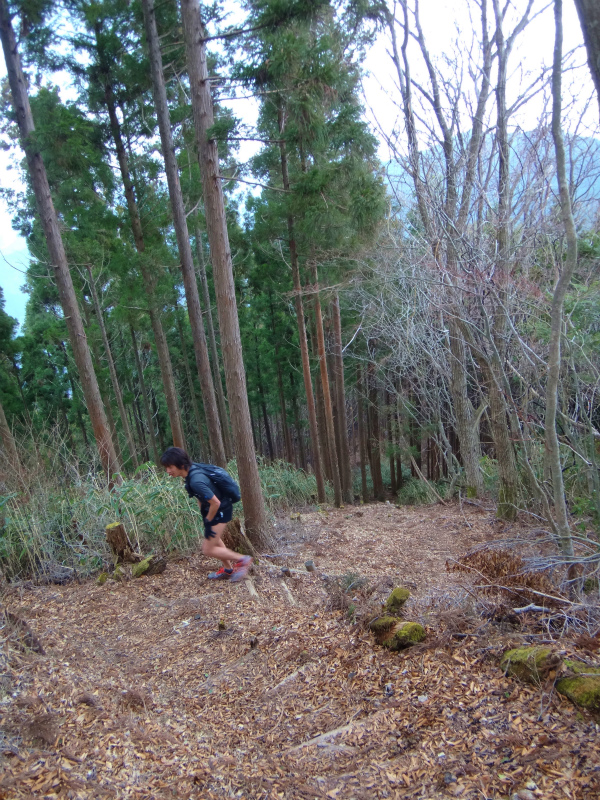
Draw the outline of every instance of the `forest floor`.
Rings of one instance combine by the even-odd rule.
[[[4,595],[5,606],[29,624],[45,653],[4,651],[1,681],[0,798],[275,798],[423,798],[587,800],[600,796],[600,725],[548,687],[530,687],[504,676],[498,664],[503,651],[528,639],[524,624],[497,624],[474,614],[464,574],[447,572],[445,564],[472,549],[510,536],[523,552],[535,546],[535,533],[524,527],[500,529],[489,512],[470,504],[401,508],[385,503],[281,516],[277,522],[279,557],[262,559],[245,582],[208,582],[207,573],[215,567],[200,555],[170,561],[164,574],[121,582],[11,587]],[[396,584],[412,590],[404,617],[427,625],[426,643],[396,654],[378,646],[360,618],[369,604],[381,602]],[[356,585],[356,595],[343,594],[326,574]],[[559,647],[577,655],[576,643],[560,640]],[[368,579],[371,594],[367,600],[361,578]],[[304,569],[307,558],[316,564],[313,573]],[[281,566],[291,567],[291,576],[282,577]]]

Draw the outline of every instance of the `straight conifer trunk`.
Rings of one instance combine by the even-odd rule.
[[[33,143],[34,125],[30,105],[7,0],[0,0],[0,35],[6,63],[12,99],[23,148],[25,152],[30,176],[62,306],[73,353],[98,449],[101,462],[109,480],[121,469],[109,430],[106,416],[69,268],[44,164],[40,153]]]
[[[371,362],[368,367],[368,380],[369,404],[368,411],[370,423],[370,457],[374,496],[378,500],[383,501],[385,498],[381,467],[381,450],[378,399],[378,394],[374,379],[375,367]]]
[[[362,501],[365,503],[369,501],[366,467],[366,434],[364,420],[363,385],[362,376],[362,365],[357,365],[357,383],[356,387],[357,399],[358,439],[359,439],[359,452],[361,476]]]
[[[346,411],[346,406],[341,323],[339,296],[336,291],[331,302],[333,327],[333,353],[335,368],[335,384],[337,413],[339,418],[340,448],[339,458],[341,471],[343,501],[347,503],[353,503],[352,482],[352,474],[350,460],[350,452],[348,438],[348,423]]]
[[[294,418],[298,443],[298,453],[300,461],[300,465],[303,470],[307,471],[308,467],[303,439],[303,432],[300,420],[300,416],[297,397],[295,391],[295,383],[293,375],[293,371],[289,373],[291,386],[293,399],[292,399]]]
[[[159,465],[159,455],[153,423],[153,417],[151,409],[149,397],[146,388],[141,361],[139,355],[136,337],[133,327],[130,327],[136,366],[144,410],[146,417],[152,453],[155,464]]]
[[[179,306],[175,300],[176,312],[176,319],[180,341],[181,350],[191,403],[197,430],[200,449],[200,455],[201,459],[206,458],[205,454],[209,452],[206,447],[202,430],[202,419],[194,385],[192,373],[190,366],[182,321]]]
[[[114,361],[110,347],[103,314],[95,284],[93,278],[91,267],[88,263],[87,268],[91,295],[101,333],[113,388],[124,432],[127,440],[129,452],[135,468],[139,465],[135,444],[127,416],[123,400],[122,394]]]
[[[234,450],[231,438],[229,419],[219,365],[219,359],[212,313],[210,296],[200,228],[196,226],[195,233],[196,247],[198,259],[198,268],[202,291],[210,352],[212,360],[213,382],[215,389],[221,422],[221,430],[226,456],[228,460],[234,457]]]
[[[181,7],[196,138],[202,177],[205,210],[213,270],[227,388],[237,459],[238,472],[243,500],[247,533],[256,547],[267,543],[266,515],[253,440],[235,292],[232,264],[226,221],[224,200],[216,141],[208,138],[208,131],[215,124],[207,65],[204,33],[197,0],[182,0]]]
[[[154,10],[154,0],[142,0],[145,27],[150,59],[154,99],[160,134],[171,207],[179,254],[194,347],[195,359],[201,386],[212,460],[221,467],[226,467],[226,458],[214,387],[211,373],[207,346],[189,236],[172,135],[159,39]]]
[[[334,491],[334,503],[337,508],[342,507],[342,493],[340,473],[338,462],[333,413],[327,366],[322,314],[319,292],[317,264],[313,263],[314,289],[314,302],[318,355],[322,390],[323,395],[326,431]]]
[[[156,280],[145,260],[140,259],[140,269],[148,298],[148,310],[153,331],[171,430],[173,446],[185,448],[181,417],[168,345],[156,303],[155,292]],[[95,30],[100,69],[104,83],[104,102],[109,116],[111,132],[115,147],[125,194],[135,246],[138,253],[144,253],[145,247],[144,236],[130,173],[126,151],[123,143],[109,71],[100,44],[100,28],[98,23]]]
[[[294,227],[294,221],[292,215],[288,213],[287,218],[288,240],[295,298],[295,303],[305,391],[307,402],[307,410],[309,426],[311,452],[317,488],[317,498],[319,503],[324,503],[326,499],[325,484],[323,474],[323,466],[320,455],[319,438],[315,400],[312,384],[309,355],[301,287],[300,274]],[[280,142],[280,151],[283,187],[286,191],[290,191],[287,157],[285,142]],[[282,135],[284,130],[283,113],[279,108],[279,128]]]

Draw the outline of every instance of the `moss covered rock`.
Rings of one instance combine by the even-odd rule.
[[[600,713],[600,668],[565,659],[564,666],[569,671],[568,675],[559,679],[556,683],[556,690],[578,706],[595,713]]]
[[[384,646],[394,651],[398,651],[416,644],[424,640],[426,635],[423,626],[418,623],[412,622],[397,622],[394,626],[380,636],[380,643]]]
[[[108,577],[108,572],[104,571],[98,576],[97,581],[96,581],[98,585],[103,585],[106,581]]]
[[[532,646],[513,649],[505,653],[501,662],[501,667],[507,675],[511,675],[525,682],[532,683],[538,685],[546,679],[551,671],[556,669],[561,664],[561,657],[549,648],[538,646]]]
[[[398,617],[401,613],[402,609],[410,595],[409,590],[403,587],[397,587],[390,594],[385,604],[385,612],[387,616]]]

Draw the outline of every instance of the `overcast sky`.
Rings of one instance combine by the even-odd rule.
[[[370,51],[365,62],[364,98],[368,116],[376,132],[379,127],[389,133],[397,123],[397,111],[392,101],[395,94],[394,75],[388,53],[387,38],[382,34]],[[23,323],[26,297],[20,290],[28,262],[27,250],[24,241],[11,227],[11,219],[5,204],[0,199],[0,285],[3,289],[6,301],[5,310]],[[469,37],[471,26],[469,11],[475,4],[469,0],[421,0],[420,7],[422,21],[431,54],[440,54],[447,51],[456,37],[457,27]],[[514,77],[510,91],[517,94],[521,81],[539,73],[542,66],[551,64],[554,35],[554,23],[551,5],[527,29],[513,58]],[[564,52],[582,45],[581,32],[573,0],[566,0],[564,4]],[[579,96],[585,98],[591,94],[592,84],[585,62],[585,55],[581,46],[574,60],[583,67],[567,76],[565,94],[570,92],[570,84],[574,85]],[[21,190],[18,172],[14,167],[14,156],[0,150],[0,185]],[[256,102],[251,100],[239,100],[229,103],[235,113],[250,122],[256,116]],[[540,108],[539,102],[532,102],[522,112],[518,122],[525,127],[535,124]],[[598,107],[595,102],[590,109],[590,126],[595,127],[598,119]],[[379,151],[383,161],[390,158],[383,140]],[[0,59],[0,78],[6,74],[4,60]],[[525,6],[524,0],[515,0],[514,6],[519,10]],[[230,24],[235,24],[235,12],[226,20]],[[238,154],[243,161],[249,154],[243,150]],[[544,8],[544,0],[538,0],[537,7]]]

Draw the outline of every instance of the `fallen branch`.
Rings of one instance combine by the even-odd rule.
[[[530,611],[543,612],[548,612],[550,609],[540,606],[536,605],[532,603],[524,607],[518,608],[513,608],[512,611],[517,614],[522,614]]]

